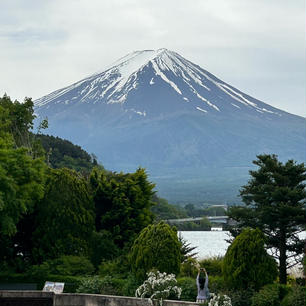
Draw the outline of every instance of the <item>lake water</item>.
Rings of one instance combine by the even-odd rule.
[[[229,231],[180,231],[181,236],[192,246],[197,247],[196,252],[197,250],[197,258],[200,259],[209,257],[220,256],[224,256],[229,245],[225,240],[229,238]]]
[[[229,231],[180,231],[179,234],[192,246],[197,247],[195,251],[198,252],[197,258],[200,259],[217,256],[224,256],[226,252],[229,245],[225,240],[229,239],[230,235]],[[301,265],[298,265],[292,268],[291,268],[289,272],[297,277],[301,277]],[[298,235],[300,239],[306,239],[306,231],[303,231]]]

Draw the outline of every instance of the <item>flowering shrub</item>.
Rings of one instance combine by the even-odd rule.
[[[181,288],[177,287],[176,284],[177,282],[174,274],[162,273],[158,271],[154,272],[147,273],[148,278],[144,282],[135,292],[135,296],[143,298],[148,297],[152,305],[154,299],[159,300],[161,306],[163,299],[167,298],[172,294],[180,298],[181,292]]]
[[[208,306],[232,306],[231,300],[229,296],[221,294],[221,295],[210,294],[212,295],[212,297],[209,301]]]

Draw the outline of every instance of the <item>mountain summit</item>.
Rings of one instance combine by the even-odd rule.
[[[257,154],[268,153],[278,154],[281,160],[292,159],[305,162],[306,137],[305,132],[305,119],[277,109],[242,92],[174,52],[166,49],[135,51],[118,60],[107,68],[69,86],[54,92],[35,101],[35,111],[40,118],[48,117],[50,126],[49,133],[68,139],[95,153],[106,168],[113,170],[133,171],[138,165],[147,168],[161,195],[176,201],[217,201],[234,200],[240,185],[246,183],[249,167]]]
[[[117,103],[125,105],[125,109],[142,116],[151,116],[158,115],[169,109],[170,104],[174,107],[171,111],[194,110],[206,113],[209,112],[236,111],[241,108],[245,111],[253,111],[281,115],[278,110],[248,96],[217,78],[208,72],[172,51],[164,49],[153,50],[135,51],[118,60],[104,71],[95,74],[69,86],[54,92],[35,101],[36,106],[40,108],[50,103],[61,104],[73,106],[77,103],[104,104],[112,104]],[[150,87],[145,90],[160,91],[162,86],[173,98],[161,104],[161,100],[169,97],[163,97],[154,103],[146,103],[146,101],[134,105],[137,109],[129,108],[133,94],[144,87]],[[155,110],[157,103],[160,108]],[[149,113],[149,109],[154,111]]]

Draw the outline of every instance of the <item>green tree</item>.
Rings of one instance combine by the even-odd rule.
[[[50,169],[50,173],[47,180],[45,195],[41,202],[39,203],[36,221],[36,228],[33,239],[34,248],[33,255],[38,263],[50,258],[57,258],[62,255],[87,255],[91,236],[94,229],[94,208],[87,184],[84,178],[74,171],[65,169],[54,170]]]
[[[181,250],[181,244],[178,239],[177,233],[175,228],[171,228],[168,224],[161,222],[159,223],[150,225],[143,229],[135,241],[131,249],[130,256],[130,261],[132,270],[139,279],[144,280],[147,272],[153,269],[156,269],[162,272],[178,274],[180,270],[180,265],[182,257]]]
[[[293,264],[300,261],[299,255],[303,254],[305,240],[299,239],[298,234],[305,228],[305,201],[306,193],[305,188],[306,170],[304,164],[298,164],[291,159],[284,164],[278,161],[277,156],[273,155],[258,155],[256,160],[252,162],[260,168],[258,170],[250,171],[251,178],[247,185],[243,186],[240,193],[243,201],[247,207],[232,207],[229,211],[228,216],[238,222],[238,226],[231,231],[234,236],[240,233],[243,227],[260,228],[267,238],[266,244],[267,248],[273,248],[275,251],[274,257],[279,260],[279,275],[280,283],[286,284],[287,277],[287,269]],[[296,262],[292,258],[290,262],[288,258],[296,257]]]
[[[93,192],[96,216],[96,231],[105,230],[110,231],[116,244],[121,248],[126,244],[131,243],[142,229],[152,222],[153,216],[151,209],[152,203],[151,199],[154,193],[153,189],[155,185],[148,181],[146,171],[140,168],[134,173],[125,174],[121,173],[111,173],[95,169],[91,175],[90,180]]]
[[[265,238],[262,232],[258,229],[244,229],[241,234],[237,236],[229,247],[224,258],[223,265],[223,273],[225,282],[229,288],[238,289],[245,289],[252,288],[257,290],[266,284],[272,283],[276,279],[277,273],[277,266],[275,260],[269,255],[267,253],[264,247]]]
[[[33,127],[33,121],[35,117],[33,107],[34,105],[31,98],[25,98],[23,103],[16,101],[12,102],[9,96],[5,95],[0,99],[0,106],[7,110],[9,115],[9,125],[6,127],[11,134],[17,147],[25,146],[31,148],[30,131]]]
[[[0,146],[0,228],[0,233],[6,235],[11,236],[16,233],[16,225],[22,216],[31,210],[36,200],[39,200],[43,195],[43,190],[44,172],[45,168],[42,159],[37,159],[33,160],[27,153],[27,149],[23,148],[16,149],[2,148]]]
[[[90,241],[91,242],[90,253],[91,262],[93,263],[96,268],[101,264],[102,260],[112,260],[116,258],[120,253],[120,251],[118,247],[114,242],[111,232],[106,230],[101,230],[100,232],[96,232],[94,231]]]
[[[3,106],[3,98],[8,103],[9,98],[5,97],[0,99],[0,234],[4,235],[13,236],[16,232],[16,225],[22,216],[31,210],[35,202],[43,196],[43,187],[45,167],[42,159],[34,159],[30,156],[27,148],[16,148],[14,144],[14,138],[11,132],[12,123],[9,110]]]

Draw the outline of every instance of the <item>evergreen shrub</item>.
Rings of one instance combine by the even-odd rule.
[[[287,295],[289,291],[289,287],[285,285],[275,284],[268,284],[259,290],[259,292],[255,293],[252,298],[252,302],[251,306],[280,306],[281,304],[282,299]]]
[[[251,304],[251,299],[254,293],[254,290],[250,288],[249,289],[239,290],[236,289],[234,290],[227,291],[227,295],[231,298],[232,306],[250,306]]]
[[[129,262],[127,256],[127,254],[124,254],[112,260],[104,261],[102,261],[98,268],[99,274],[100,276],[104,276],[111,275],[111,276],[120,278],[129,274],[130,272],[130,267]]]
[[[209,276],[209,281],[208,285],[210,292],[218,294],[221,293],[225,292],[227,289],[226,284],[225,284],[223,276]]]
[[[41,265],[35,265],[31,267],[28,271],[28,275],[35,277],[41,278],[46,277],[51,274],[75,276],[80,275],[90,275],[94,272],[94,268],[90,261],[86,258],[82,256],[76,256],[69,255],[65,256],[62,256],[56,259],[44,261]]]
[[[177,279],[177,286],[181,288],[182,290],[180,299],[184,301],[190,301],[194,302],[196,301],[197,291],[196,281],[195,278],[186,277],[182,277]]]
[[[87,277],[82,279],[77,289],[76,288],[76,292],[81,293],[101,294],[108,295],[119,295],[117,296],[123,295],[123,289],[125,281],[126,280],[114,278],[110,276],[102,277],[96,276],[92,276],[94,277]]]
[[[189,277],[194,278],[197,276],[198,270],[197,265],[198,267],[198,263],[196,259],[191,257],[188,257],[181,265],[180,269],[180,273],[179,276],[182,277]]]
[[[181,249],[181,244],[178,239],[176,229],[163,222],[150,225],[143,229],[135,241],[132,247],[129,258],[133,273],[135,274],[138,279],[143,281],[146,277],[146,273],[154,269],[170,274],[171,273],[178,275],[182,258]]]
[[[291,290],[284,298],[281,303],[281,306],[305,306],[306,304],[306,288],[301,286],[293,286]]]
[[[219,256],[214,256],[216,257],[207,258],[200,260],[199,263],[201,267],[206,269],[207,273],[212,276],[221,276],[222,274],[223,257]]]
[[[123,293],[123,289],[125,282],[125,280],[117,278],[114,278],[110,276],[106,276],[102,278],[102,285],[101,289],[100,294],[109,295],[115,295],[120,296],[124,295]]]
[[[265,238],[262,232],[258,229],[254,230],[249,228],[248,229],[244,229],[242,233],[236,237],[232,243],[228,248],[223,263],[223,274],[226,285],[230,288],[240,290],[251,288],[258,290],[265,285],[273,282],[276,278],[278,273],[276,261],[269,255],[267,253],[264,247],[265,243]]]
[[[98,276],[95,276],[91,277],[83,278],[80,283],[77,289],[76,290],[77,293],[85,293],[98,294],[101,292],[102,284],[102,278]]]
[[[127,277],[124,281],[123,288],[122,287],[123,295],[126,296],[130,296],[134,297],[135,295],[136,290],[141,284],[141,283],[132,273],[128,273]]]
[[[82,256],[75,256],[69,255],[67,256],[62,256],[58,259],[54,261],[55,267],[57,274],[62,275],[70,275],[74,276],[79,275],[91,275],[94,271],[94,267],[90,261],[86,258]]]

